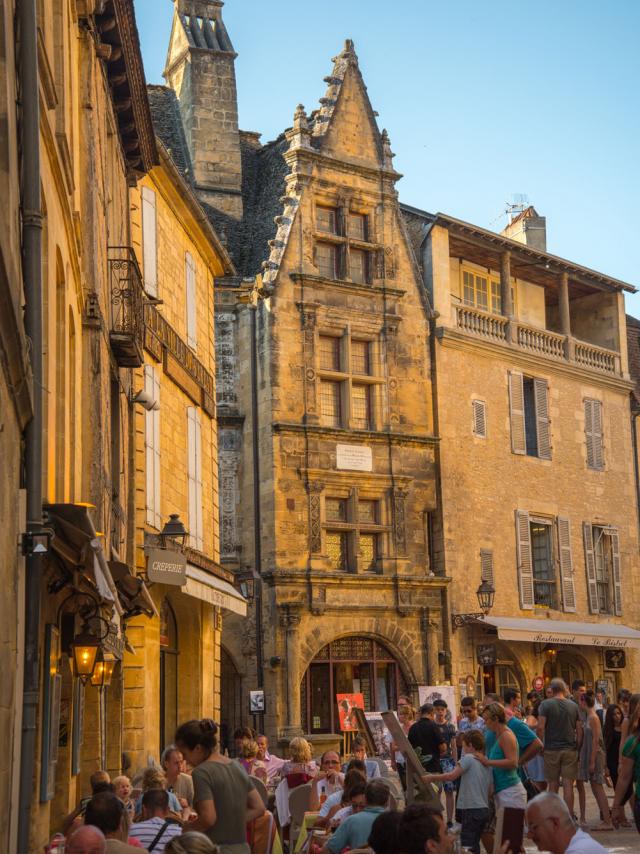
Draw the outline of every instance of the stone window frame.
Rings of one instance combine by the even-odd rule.
[[[391,555],[391,538],[393,530],[392,510],[388,491],[383,491],[363,485],[341,485],[333,483],[326,485],[321,497],[320,505],[322,540],[322,553],[327,556],[327,533],[340,532],[347,536],[346,565],[344,570],[333,570],[337,572],[368,575],[382,573],[382,561]],[[377,553],[373,569],[365,567],[359,547],[360,533],[371,534],[377,536]],[[327,500],[333,499],[346,501],[347,517],[344,522],[327,519]],[[376,501],[378,518],[376,523],[362,522],[358,519],[358,506],[360,501]]]
[[[322,425],[321,400],[322,382],[340,383],[340,428],[358,431],[369,431],[381,429],[384,421],[383,414],[383,387],[386,381],[383,372],[381,353],[380,335],[369,328],[361,328],[354,324],[349,323],[338,325],[323,324],[316,330],[315,369],[318,380],[318,404],[317,409]],[[355,425],[353,390],[353,385],[369,387],[369,423],[367,427]],[[323,367],[321,360],[321,339],[325,337],[339,340],[339,370]],[[369,373],[358,373],[353,371],[352,346],[353,341],[369,343]]]
[[[335,275],[327,277],[333,280],[350,282],[361,285],[371,285],[376,277],[376,255],[382,247],[375,240],[375,205],[356,202],[352,200],[322,197],[317,197],[314,201],[312,210],[314,246],[314,264],[317,268],[317,244],[332,246],[336,249]],[[351,251],[365,252],[364,277],[356,279],[352,278]],[[326,231],[319,228],[317,212],[318,208],[334,211],[335,231]],[[365,217],[364,227],[365,235],[362,239],[349,233],[349,215]]]

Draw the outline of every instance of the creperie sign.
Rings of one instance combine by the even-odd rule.
[[[167,549],[153,549],[149,551],[147,559],[147,578],[152,582],[178,586],[184,586],[187,581],[186,575],[187,559],[184,554]]]

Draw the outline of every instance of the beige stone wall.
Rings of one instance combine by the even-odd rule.
[[[545,360],[536,361],[505,349],[499,352],[475,339],[454,340],[445,336],[437,351],[443,497],[447,574],[453,577],[451,600],[454,612],[476,611],[475,591],[480,581],[480,548],[493,550],[496,596],[492,615],[577,620],[581,622],[617,622],[636,627],[639,622],[638,534],[633,476],[628,389],[623,382]],[[577,613],[537,609],[533,612],[519,609],[515,519],[516,508],[551,517],[567,517],[570,521]],[[508,371],[518,370],[547,380],[549,386],[552,456],[551,461],[511,453]],[[623,610],[622,617],[600,617],[589,614],[582,528],[583,522],[612,525],[619,530],[622,566]],[[604,471],[587,469],[583,402],[586,397],[602,401],[604,420]],[[477,671],[470,629],[454,634],[453,658],[455,679]],[[541,670],[543,660],[525,643],[510,643],[509,650],[521,660],[528,682]],[[487,438],[478,438],[472,433],[472,400],[486,401]],[[601,652],[577,650],[588,659],[594,679],[601,678],[603,670]],[[633,654],[623,682],[635,684],[638,664]]]

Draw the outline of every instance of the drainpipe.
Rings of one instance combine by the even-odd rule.
[[[18,0],[17,9],[19,37],[19,82],[21,121],[22,173],[21,199],[22,217],[22,255],[25,308],[25,331],[31,346],[31,362],[33,381],[34,415],[25,432],[25,472],[27,492],[27,524],[29,530],[38,530],[42,523],[42,337],[42,281],[41,277],[42,225],[39,149],[39,85],[38,80],[36,0]],[[39,695],[39,639],[42,560],[37,554],[26,556],[25,621],[25,651],[22,738],[20,766],[20,800],[18,822],[18,852],[29,851],[30,818],[36,761],[37,712]]]
[[[261,531],[260,478],[259,429],[258,420],[258,389],[257,384],[258,376],[257,341],[257,314],[259,304],[250,307],[251,317],[251,389],[252,435],[253,486],[254,522],[254,554],[255,570],[258,576],[255,585],[255,599],[257,682],[258,688],[263,688],[263,675],[264,667],[262,637],[262,576]],[[259,715],[260,729],[264,729],[263,715]]]
[[[631,428],[634,468],[634,472],[636,499],[637,522],[639,537],[640,539],[640,474],[638,458],[638,443],[636,429],[636,421],[640,414],[640,410],[631,413]]]

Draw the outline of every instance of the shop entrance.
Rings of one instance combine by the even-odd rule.
[[[178,723],[178,653],[179,655],[177,624],[174,611],[165,597],[160,610],[160,754],[165,747],[173,742]]]
[[[301,722],[306,733],[315,734],[340,732],[336,701],[336,693],[362,693],[366,711],[385,711],[396,708],[398,695],[408,693],[405,677],[397,661],[384,645],[372,639],[364,637],[345,637],[328,644],[315,657],[304,676],[301,685]]]
[[[235,730],[243,725],[242,706],[242,679],[231,657],[225,649],[221,647],[221,663],[220,698],[221,716],[220,739],[222,752],[227,748],[231,753],[234,747],[233,734]]]
[[[510,665],[496,665],[482,667],[482,677],[483,695],[490,693],[494,693],[503,698],[506,689],[513,688],[521,692],[522,690],[519,680],[515,671]]]

